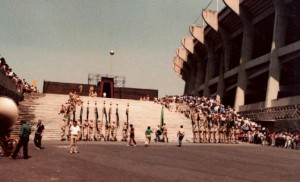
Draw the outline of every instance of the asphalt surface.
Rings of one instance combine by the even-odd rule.
[[[175,143],[154,143],[149,147],[145,148],[141,142],[135,147],[127,147],[126,143],[116,142],[79,142],[78,147],[80,154],[69,154],[69,142],[47,141],[42,143],[45,149],[39,150],[35,150],[32,141],[29,145],[29,154],[31,158],[27,160],[21,159],[12,160],[6,157],[0,158],[0,181],[99,181],[207,181],[299,181],[300,177],[300,151],[249,144],[200,144],[184,143],[181,148],[177,147]]]

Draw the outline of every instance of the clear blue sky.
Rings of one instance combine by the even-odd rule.
[[[184,82],[174,72],[172,66],[172,60],[176,53],[176,48],[181,47],[181,37],[188,35],[188,29],[201,13],[202,8],[206,6],[210,0],[80,0],[0,0],[0,54],[19,77],[24,78],[30,83],[34,80],[38,80],[38,88],[42,91],[43,80],[76,83],[87,83],[88,73],[95,73],[106,74],[110,72],[110,50],[114,50],[112,75],[126,76],[126,87],[158,89],[160,98],[166,94],[182,94],[184,89]],[[196,23],[202,23],[201,19]]]

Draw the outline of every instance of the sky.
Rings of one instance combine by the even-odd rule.
[[[88,73],[103,74],[110,74],[110,65],[112,60],[112,75],[126,76],[126,87],[138,88],[157,89],[160,97],[172,94],[183,94],[185,82],[175,74],[173,67],[173,58],[176,54],[176,49],[181,46],[181,38],[189,35],[189,26],[194,23],[202,25],[201,11],[211,0],[46,0],[0,0],[0,55],[5,58],[7,63],[20,78],[24,78],[28,82],[32,84],[32,80],[37,80],[38,89],[42,91],[43,81],[51,81],[88,84]],[[112,49],[115,53],[112,57],[109,53]]]

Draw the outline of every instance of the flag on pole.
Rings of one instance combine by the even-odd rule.
[[[129,104],[128,102],[126,111],[126,115],[127,121],[126,119],[127,125],[126,126],[128,130],[129,120]]]
[[[87,103],[88,105],[87,106],[87,110],[86,119],[89,120],[89,102]]]
[[[112,103],[110,103],[110,106],[108,115],[109,121],[109,125],[111,125],[111,120],[112,108],[111,107]]]
[[[105,101],[104,100],[103,108],[102,112],[105,117],[106,124],[108,124],[107,118],[107,114],[105,105]]]
[[[116,120],[117,128],[119,128],[119,118],[118,107],[118,103],[116,106]]]
[[[98,125],[97,124],[99,115],[98,114],[97,104],[95,101],[95,117],[94,126],[97,130],[96,131],[98,130]]]
[[[160,125],[161,130],[164,122],[164,114],[163,105],[161,111]]]
[[[83,110],[83,105],[81,105],[80,114],[80,124],[82,124],[82,120]]]

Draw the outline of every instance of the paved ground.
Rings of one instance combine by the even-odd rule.
[[[155,144],[148,148],[143,147],[139,142],[137,147],[128,147],[123,143],[119,142],[115,143],[105,143],[79,142],[79,154],[68,154],[68,142],[58,142],[48,141],[43,143],[46,149],[36,151],[31,142],[29,153],[32,157],[28,160],[21,159],[13,160],[6,158],[0,158],[0,181],[109,181],[273,181],[299,181],[300,177],[300,151],[245,144],[232,145],[220,144],[196,144],[184,143],[182,148],[177,147],[175,143],[161,144],[163,143]]]

